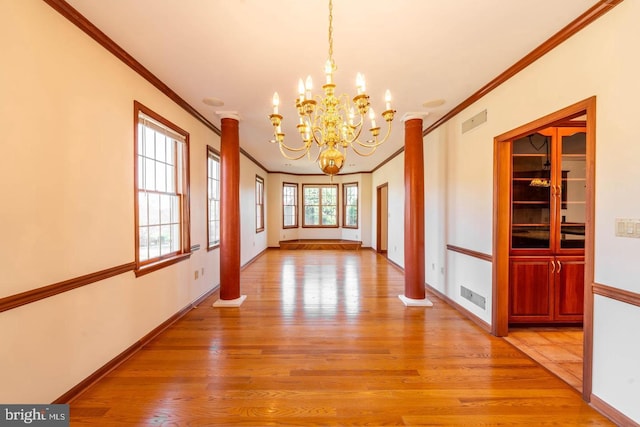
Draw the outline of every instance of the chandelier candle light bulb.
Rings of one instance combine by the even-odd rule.
[[[333,73],[337,68],[333,58],[333,29],[332,0],[329,0],[329,57],[324,66],[325,84],[321,87],[325,95],[313,97],[313,81],[309,75],[305,82],[300,78],[298,82],[298,96],[294,104],[300,119],[297,128],[303,143],[301,146],[290,146],[285,143],[281,125],[283,117],[279,112],[279,97],[277,91],[273,97],[273,113],[269,116],[274,129],[275,138],[270,142],[277,143],[283,156],[290,160],[298,160],[306,155],[311,160],[311,148],[315,145],[318,151],[315,158],[322,172],[331,176],[340,172],[345,161],[347,149],[352,148],[359,156],[368,156],[374,153],[377,147],[390,138],[391,126],[395,113],[391,105],[391,95],[389,89],[385,93],[385,110],[381,116],[387,124],[386,133],[379,139],[381,129],[377,125],[374,109],[370,107],[369,96],[366,92],[365,78],[361,73],[357,73],[356,80],[357,95],[352,98],[346,94],[336,94],[336,86],[333,81]],[[363,128],[366,129],[365,121],[367,113],[371,122],[371,138],[364,141],[360,139]]]
[[[375,113],[372,107],[369,110],[369,116],[371,123],[371,129],[375,129],[376,127]]]
[[[326,84],[331,84],[332,82],[332,76],[333,68],[331,60],[329,58],[325,64],[325,70],[326,80]]]
[[[305,85],[306,93],[305,99],[309,100],[312,99],[312,91],[313,85],[311,75],[307,76],[307,77]]]

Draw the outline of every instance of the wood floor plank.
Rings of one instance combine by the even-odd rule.
[[[267,251],[241,272],[241,291],[249,296],[241,308],[212,308],[213,298],[200,305],[71,403],[71,425],[238,426],[370,426],[426,425],[435,426],[572,425],[614,425],[587,405],[575,390],[502,339],[492,337],[435,296],[432,308],[405,307],[397,297],[403,293],[403,272],[372,251]]]

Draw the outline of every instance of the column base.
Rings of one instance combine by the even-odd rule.
[[[240,297],[235,299],[229,300],[225,300],[219,299],[213,303],[212,307],[237,307],[241,306],[244,301],[247,297],[247,295],[241,295]]]
[[[398,295],[399,299],[403,302],[405,306],[420,307],[429,307],[433,306],[433,304],[425,295],[425,299],[415,299],[407,297],[404,295]]]

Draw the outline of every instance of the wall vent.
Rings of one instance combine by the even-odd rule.
[[[461,127],[463,134],[486,122],[487,120],[487,110],[485,109],[479,113],[462,123]]]
[[[486,298],[478,294],[463,286],[461,286],[461,296],[486,311]]]

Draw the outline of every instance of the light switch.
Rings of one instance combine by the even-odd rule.
[[[616,236],[621,237],[640,238],[640,219],[622,218],[616,218],[615,233]]]

